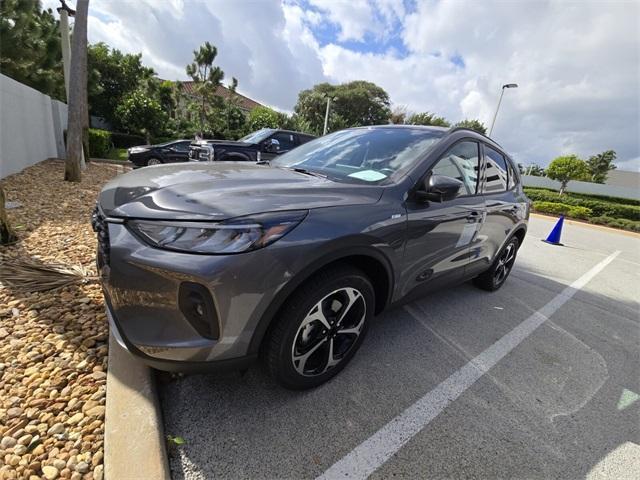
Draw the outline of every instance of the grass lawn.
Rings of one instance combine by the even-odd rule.
[[[127,161],[128,157],[127,149],[123,148],[112,148],[108,153],[106,157],[108,159],[116,160]]]

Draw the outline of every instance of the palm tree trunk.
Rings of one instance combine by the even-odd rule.
[[[9,244],[15,242],[17,238],[12,229],[9,223],[5,209],[5,195],[2,186],[0,186],[0,245],[4,245]]]
[[[65,181],[79,182],[81,177],[83,142],[83,132],[86,121],[86,105],[87,101],[86,90],[87,50],[87,20],[89,0],[78,0],[77,2],[71,55],[68,116],[67,153],[65,164]]]

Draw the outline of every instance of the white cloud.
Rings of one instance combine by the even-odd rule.
[[[359,79],[371,80],[387,89],[394,103],[407,105],[412,111],[429,110],[455,121],[465,118],[478,118],[489,124],[503,83],[518,82],[520,88],[506,91],[493,136],[521,161],[545,164],[555,156],[569,152],[585,156],[610,148],[618,152],[620,167],[640,169],[640,67],[640,4],[636,2],[573,2],[524,0],[519,2],[422,0],[406,11],[405,2],[392,0],[324,1],[268,0],[257,2],[186,0],[91,0],[90,9],[89,40],[103,41],[126,52],[143,52],[143,60],[165,78],[186,78],[184,67],[192,58],[192,51],[207,40],[219,47],[217,61],[229,77],[237,76],[242,93],[284,110],[292,110],[298,91],[325,80],[337,82]],[[405,44],[404,50],[396,44],[377,54],[380,45],[398,36]],[[326,25],[334,26],[335,38],[326,38]],[[455,55],[463,59],[464,67],[450,61]],[[57,7],[57,0],[44,0],[45,6]],[[363,48],[349,49],[354,42]]]

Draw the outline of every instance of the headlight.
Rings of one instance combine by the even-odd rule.
[[[267,213],[232,219],[217,223],[166,221],[132,220],[126,223],[127,227],[147,243],[155,247],[171,250],[193,253],[220,254],[240,253],[265,247],[281,238],[298,225],[307,214],[306,210]]]
[[[149,148],[143,147],[132,147],[128,149],[128,152],[133,154],[146,152],[149,151]]]

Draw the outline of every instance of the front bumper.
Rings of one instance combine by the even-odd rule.
[[[156,368],[167,370],[201,370],[242,368],[256,358],[256,351],[249,351],[256,327],[277,292],[287,281],[292,268],[284,262],[283,256],[264,249],[237,255],[200,255],[166,251],[150,247],[139,240],[121,223],[107,222],[108,234],[100,245],[100,249],[108,248],[107,254],[103,251],[99,254],[102,283],[110,323],[116,340],[129,351]],[[185,285],[200,285],[211,296],[213,307],[212,322],[216,323],[213,335],[205,335],[189,318],[181,304],[180,293]]]
[[[106,311],[111,333],[118,344],[123,348],[146,364],[156,369],[164,371],[173,372],[206,373],[215,372],[236,371],[246,369],[257,360],[258,354],[252,354],[241,357],[223,360],[213,361],[186,361],[166,360],[147,355],[125,339],[122,335],[118,326],[114,319],[109,307],[107,307]]]

